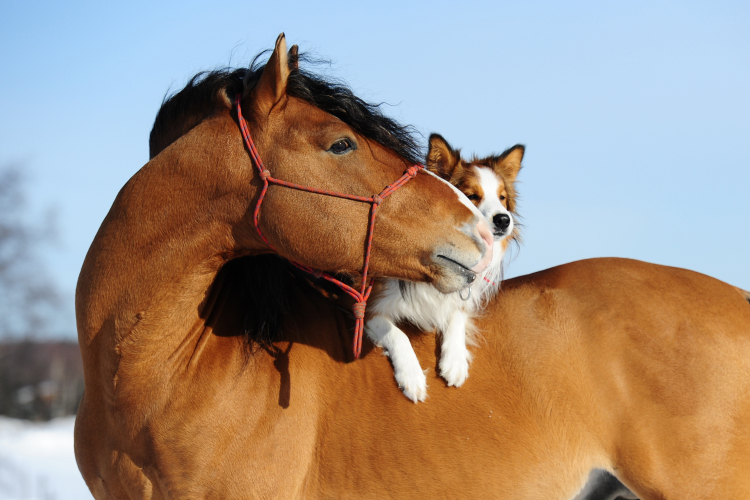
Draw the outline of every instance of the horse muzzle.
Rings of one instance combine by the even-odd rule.
[[[434,252],[432,258],[433,268],[437,271],[432,283],[438,290],[444,293],[451,293],[465,288],[474,282],[478,274],[482,273],[492,262],[494,237],[488,225],[483,219],[468,232],[472,242],[467,249],[460,249],[456,246],[451,244],[443,245]]]

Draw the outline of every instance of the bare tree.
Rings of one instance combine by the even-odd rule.
[[[0,340],[37,337],[47,332],[60,317],[62,300],[59,293],[46,273],[39,252],[40,247],[52,237],[52,225],[33,224],[29,219],[27,202],[24,189],[24,179],[20,168],[14,164],[0,168]]]
[[[77,343],[73,341],[49,341],[50,333],[57,331],[63,319],[61,295],[46,272],[40,250],[54,238],[53,224],[32,224],[28,211],[23,173],[19,167],[11,165],[0,169],[0,414],[20,418],[43,420],[75,413],[83,390],[82,365]]]

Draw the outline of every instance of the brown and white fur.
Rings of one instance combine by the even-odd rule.
[[[407,335],[395,325],[399,322],[408,322],[425,331],[437,331],[442,337],[439,369],[448,386],[460,387],[466,381],[471,354],[467,348],[467,343],[472,343],[473,317],[480,313],[487,302],[497,291],[502,278],[503,257],[510,241],[519,237],[513,218],[516,203],[514,186],[525,148],[518,144],[500,155],[468,161],[461,159],[460,150],[454,150],[441,135],[431,134],[429,141],[429,149],[426,164],[428,170],[448,181],[465,195],[479,210],[493,229],[494,239],[492,264],[464,290],[448,294],[442,293],[428,283],[421,283],[392,279],[383,279],[376,282],[366,326],[368,337],[390,357],[397,383],[407,397],[416,403],[425,400],[427,393],[426,378]]]

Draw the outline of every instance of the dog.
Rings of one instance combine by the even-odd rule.
[[[487,220],[495,235],[492,263],[469,287],[459,292],[444,295],[428,283],[418,283],[386,278],[376,280],[373,287],[372,298],[365,326],[368,337],[389,357],[393,366],[396,382],[406,396],[415,403],[426,400],[427,392],[426,377],[406,334],[395,325],[401,321],[410,323],[424,331],[437,331],[441,336],[440,374],[449,386],[460,387],[467,378],[471,354],[467,348],[467,342],[475,346],[475,334],[472,319],[480,314],[486,304],[497,292],[502,279],[503,259],[510,242],[519,240],[518,226],[514,219],[516,204],[515,180],[520,170],[525,149],[523,145],[513,146],[501,154],[479,159],[475,157],[468,162],[440,135],[432,134],[429,139],[429,149],[426,161],[427,170],[451,183],[473,203]]]

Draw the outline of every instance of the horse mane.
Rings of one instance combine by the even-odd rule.
[[[298,62],[315,62],[304,54],[289,55],[290,74],[287,85],[287,95],[303,100],[340,119],[361,135],[376,142],[393,151],[411,163],[421,163],[424,156],[413,127],[400,124],[383,113],[380,104],[368,103],[358,97],[343,82],[298,68]],[[220,109],[225,109],[226,98],[233,100],[235,95],[241,92],[249,92],[258,82],[265,66],[258,61],[267,51],[255,57],[250,67],[237,69],[229,68],[200,72],[191,78],[183,89],[171,95],[166,96],[157,114],[149,139],[150,159],[154,157],[183,135]]]
[[[293,266],[286,260],[276,255],[237,258],[226,264],[220,273],[225,273],[224,282],[241,290],[242,301],[246,305],[243,321],[246,344],[250,347],[269,344],[278,338],[284,322],[290,311],[289,299],[295,288],[303,287],[314,293],[322,292],[326,296],[334,298],[342,295],[336,287],[323,279],[315,279]],[[424,157],[413,127],[402,125],[383,114],[379,104],[368,103],[358,97],[341,81],[298,69],[298,61],[315,62],[303,54],[289,55],[290,74],[287,85],[287,95],[303,100],[340,119],[361,135],[386,147],[413,164],[420,163]],[[249,68],[226,68],[196,73],[183,89],[165,97],[155,119],[149,138],[149,153],[151,159],[203,121],[219,111],[226,109],[226,99],[232,100],[239,92],[249,92],[259,81],[266,64],[258,61],[268,50],[255,57]],[[352,279],[342,276],[346,282]]]
[[[152,159],[174,142],[217,111],[224,94],[231,98],[243,89],[242,81],[247,70],[224,68],[212,71],[202,71],[193,76],[182,90],[171,95],[166,95],[156,116],[149,138],[149,158]]]

